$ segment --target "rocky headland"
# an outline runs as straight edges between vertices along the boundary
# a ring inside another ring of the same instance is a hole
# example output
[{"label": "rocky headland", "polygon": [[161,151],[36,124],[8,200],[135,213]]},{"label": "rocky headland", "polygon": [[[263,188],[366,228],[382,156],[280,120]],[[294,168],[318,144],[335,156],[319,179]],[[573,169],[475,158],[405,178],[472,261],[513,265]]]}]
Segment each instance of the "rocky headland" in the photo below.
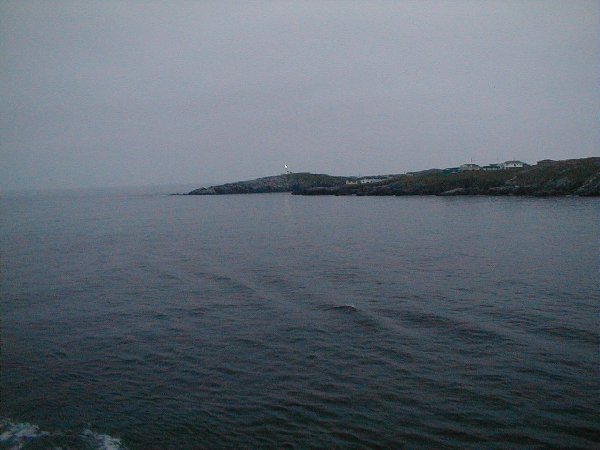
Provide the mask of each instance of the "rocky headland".
[{"label": "rocky headland", "polygon": [[288,173],[280,175],[265,177],[252,180],[231,183],[203,188],[196,189],[188,193],[190,195],[212,195],[235,194],[260,193],[283,192],[304,192],[310,189],[319,187],[326,188],[341,186],[345,184],[349,177],[333,176],[322,174],[300,173]]},{"label": "rocky headland", "polygon": [[305,173],[292,173],[246,181],[196,189],[188,194],[193,195],[206,195],[277,192],[290,192],[297,195],[354,195],[358,196],[379,195],[430,195],[453,196],[461,195],[526,196],[600,196],[600,157],[556,161],[544,160],[530,166],[497,170],[464,170],[434,169],[398,175],[391,175],[384,178],[366,177],[369,182],[363,182],[355,177],[344,177]]}]

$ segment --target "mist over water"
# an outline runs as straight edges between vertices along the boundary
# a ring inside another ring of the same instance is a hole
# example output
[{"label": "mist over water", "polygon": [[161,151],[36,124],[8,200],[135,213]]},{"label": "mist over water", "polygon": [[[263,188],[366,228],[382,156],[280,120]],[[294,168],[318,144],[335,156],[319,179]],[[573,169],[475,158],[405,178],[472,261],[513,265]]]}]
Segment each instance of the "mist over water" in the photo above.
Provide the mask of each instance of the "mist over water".
[{"label": "mist over water", "polygon": [[332,447],[481,448],[598,448],[598,342],[598,199],[563,198],[305,197],[280,194],[191,197],[115,190],[51,195],[4,195],[0,200],[2,346],[0,448],[283,448]]}]

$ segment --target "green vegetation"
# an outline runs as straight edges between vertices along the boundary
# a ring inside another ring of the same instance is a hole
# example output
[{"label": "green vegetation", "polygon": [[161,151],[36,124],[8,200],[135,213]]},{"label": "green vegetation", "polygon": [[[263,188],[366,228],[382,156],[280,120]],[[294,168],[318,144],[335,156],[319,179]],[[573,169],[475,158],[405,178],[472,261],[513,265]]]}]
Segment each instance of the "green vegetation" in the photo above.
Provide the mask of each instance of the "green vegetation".
[{"label": "green vegetation", "polygon": [[537,165],[503,170],[487,171],[480,170],[449,173],[436,169],[394,177],[381,183],[357,185],[347,185],[334,188],[320,188],[307,189],[300,193],[306,195],[468,195],[526,195],[541,196],[564,195],[600,196],[600,158],[581,159],[560,161],[548,161]]},{"label": "green vegetation", "polygon": [[448,191],[459,188],[484,190],[504,183],[514,176],[514,171],[519,169],[511,169],[513,170],[493,171],[488,172],[480,171],[471,171],[446,174],[442,173],[423,175],[425,176],[403,176],[398,182],[391,184],[402,189],[413,190],[420,194],[434,194]]}]

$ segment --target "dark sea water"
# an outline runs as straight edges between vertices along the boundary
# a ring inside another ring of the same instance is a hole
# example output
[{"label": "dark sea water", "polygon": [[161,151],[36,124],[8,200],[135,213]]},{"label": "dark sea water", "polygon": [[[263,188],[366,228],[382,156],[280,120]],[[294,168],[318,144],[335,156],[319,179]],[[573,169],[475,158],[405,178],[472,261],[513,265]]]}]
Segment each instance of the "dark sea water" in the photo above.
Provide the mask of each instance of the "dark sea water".
[{"label": "dark sea water", "polygon": [[33,195],[6,194],[1,197],[1,393],[0,448],[165,449],[218,448],[600,448],[599,345],[599,199],[568,198],[305,197],[280,194],[205,197],[167,196],[159,191],[84,191]]}]

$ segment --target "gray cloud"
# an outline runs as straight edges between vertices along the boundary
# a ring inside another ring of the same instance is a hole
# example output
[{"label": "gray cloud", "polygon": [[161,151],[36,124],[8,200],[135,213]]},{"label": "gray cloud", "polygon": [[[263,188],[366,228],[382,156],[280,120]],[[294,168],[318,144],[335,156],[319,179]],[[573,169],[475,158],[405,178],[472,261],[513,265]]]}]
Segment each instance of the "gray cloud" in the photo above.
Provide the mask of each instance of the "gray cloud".
[{"label": "gray cloud", "polygon": [[390,173],[459,164],[472,158],[481,163],[517,157],[531,162],[547,157],[557,159],[598,155],[598,28],[600,7],[596,1],[464,2],[426,1],[402,2],[41,2],[0,2],[1,189],[229,181],[279,173],[286,161],[292,169],[345,174]]}]

